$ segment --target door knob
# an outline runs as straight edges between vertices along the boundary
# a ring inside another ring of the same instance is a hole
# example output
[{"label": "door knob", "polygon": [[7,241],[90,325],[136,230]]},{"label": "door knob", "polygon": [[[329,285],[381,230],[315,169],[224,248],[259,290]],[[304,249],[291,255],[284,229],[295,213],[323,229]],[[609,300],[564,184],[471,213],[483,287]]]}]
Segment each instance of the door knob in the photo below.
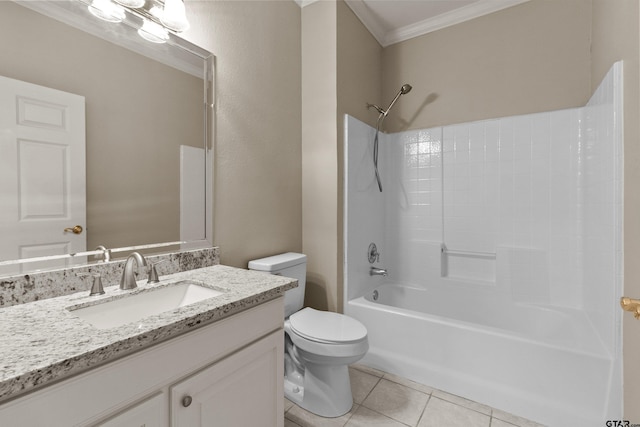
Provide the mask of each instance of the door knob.
[{"label": "door knob", "polygon": [[79,225],[75,225],[77,226],[66,228],[64,228],[64,232],[72,232],[75,234],[81,234],[83,230],[83,227]]},{"label": "door knob", "polygon": [[621,297],[620,304],[623,310],[633,312],[635,318],[640,320],[640,300],[626,297]]}]

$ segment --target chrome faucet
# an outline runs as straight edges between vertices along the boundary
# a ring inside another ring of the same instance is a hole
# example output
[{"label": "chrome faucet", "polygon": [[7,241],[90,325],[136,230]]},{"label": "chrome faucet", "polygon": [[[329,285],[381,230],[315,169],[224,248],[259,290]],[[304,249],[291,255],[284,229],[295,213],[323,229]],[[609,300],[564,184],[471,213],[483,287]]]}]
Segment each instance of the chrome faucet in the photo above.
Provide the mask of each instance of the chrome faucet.
[{"label": "chrome faucet", "polygon": [[[120,289],[124,290],[135,289],[137,286],[135,273],[141,266],[146,267],[147,265],[146,259],[138,252],[134,252],[129,255],[126,261],[120,283]],[[136,266],[135,272],[134,270],[133,264],[135,260]]]},{"label": "chrome faucet", "polygon": [[381,268],[377,268],[372,266],[371,268],[370,266],[370,270],[369,274],[372,276],[378,275],[383,276],[387,276],[388,274],[386,269]]}]

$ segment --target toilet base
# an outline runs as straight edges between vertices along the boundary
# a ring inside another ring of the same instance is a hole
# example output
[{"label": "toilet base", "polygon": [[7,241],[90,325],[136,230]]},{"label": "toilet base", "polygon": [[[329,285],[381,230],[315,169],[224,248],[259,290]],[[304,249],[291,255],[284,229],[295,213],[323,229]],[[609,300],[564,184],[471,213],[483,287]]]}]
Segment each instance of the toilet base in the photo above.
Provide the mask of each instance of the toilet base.
[{"label": "toilet base", "polygon": [[309,363],[305,366],[303,386],[297,384],[296,378],[289,379],[285,377],[285,397],[304,409],[317,415],[330,418],[342,416],[351,410],[353,402],[348,369],[348,365],[322,365]]}]

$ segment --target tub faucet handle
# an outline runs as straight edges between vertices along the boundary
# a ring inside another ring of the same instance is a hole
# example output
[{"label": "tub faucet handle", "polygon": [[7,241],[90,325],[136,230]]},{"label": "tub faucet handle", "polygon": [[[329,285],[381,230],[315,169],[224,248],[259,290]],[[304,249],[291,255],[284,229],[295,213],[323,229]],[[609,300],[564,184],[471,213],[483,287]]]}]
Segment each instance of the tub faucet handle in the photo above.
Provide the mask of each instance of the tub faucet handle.
[{"label": "tub faucet handle", "polygon": [[373,264],[375,262],[379,262],[380,254],[378,251],[375,243],[371,243],[368,248],[368,259],[369,263]]}]

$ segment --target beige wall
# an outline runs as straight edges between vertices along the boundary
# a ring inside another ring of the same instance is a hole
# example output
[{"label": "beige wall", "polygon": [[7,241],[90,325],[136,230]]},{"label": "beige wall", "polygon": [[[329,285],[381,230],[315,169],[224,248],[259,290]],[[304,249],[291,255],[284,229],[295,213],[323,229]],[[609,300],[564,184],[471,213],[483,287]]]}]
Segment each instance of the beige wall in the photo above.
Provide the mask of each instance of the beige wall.
[{"label": "beige wall", "polygon": [[[640,255],[640,195],[636,187],[640,180],[640,125],[639,121],[640,83],[639,61],[640,51],[640,12],[637,0],[621,0],[614,2],[606,0],[593,0],[593,32],[591,78],[591,87],[595,89],[612,64],[619,60],[624,60],[624,167],[625,171],[624,216],[624,295],[635,298],[640,298],[640,264],[636,261]],[[634,319],[630,313],[625,313],[623,318],[624,392],[625,418],[636,423],[640,420],[640,334],[640,322]]]},{"label": "beige wall", "polygon": [[365,108],[367,103],[382,105],[382,55],[383,49],[380,45],[364,26],[343,0],[337,2],[337,90],[339,126],[338,131],[339,136],[343,137],[343,115],[348,114],[374,127],[378,116],[377,110]]},{"label": "beige wall", "polygon": [[389,131],[416,129],[504,116],[552,110],[583,105],[590,97],[589,58],[591,18],[591,0],[532,1],[387,47],[383,53],[383,98],[387,104],[405,82],[411,84],[414,90],[399,101],[385,121],[385,128]]},{"label": "beige wall", "polygon": [[342,224],[343,196],[342,187],[343,165],[343,115],[348,113],[365,122],[375,123],[376,113],[366,110],[366,101],[379,102],[381,87],[381,56],[382,48],[343,1],[333,2],[317,2],[305,7],[302,12],[303,108],[303,251],[308,257],[307,290],[305,304],[316,308],[342,312],[343,300],[343,236]]},{"label": "beige wall", "polygon": [[204,142],[202,109],[203,89],[202,80],[65,25],[11,2],[0,1],[0,75],[85,96],[86,108],[86,136],[87,222],[83,225],[87,231],[87,247],[91,249],[101,244],[109,248],[179,240],[179,144],[202,147]]},{"label": "beige wall", "polygon": [[301,151],[301,56],[300,9],[294,1],[206,1],[186,0],[186,6],[191,28],[185,34],[185,38],[216,54],[216,94],[215,157],[214,244],[221,246],[221,260],[223,264],[246,268],[249,260],[281,252],[302,250]]},{"label": "beige wall", "polygon": [[338,217],[338,203],[337,126],[336,69],[337,66],[336,45],[337,22],[335,2],[317,2],[302,9],[302,88],[302,160],[303,174],[302,178],[303,192],[303,252],[308,256],[305,304],[320,309],[336,310],[338,301],[336,284],[338,267],[338,258],[336,254],[339,243],[337,232]]}]

